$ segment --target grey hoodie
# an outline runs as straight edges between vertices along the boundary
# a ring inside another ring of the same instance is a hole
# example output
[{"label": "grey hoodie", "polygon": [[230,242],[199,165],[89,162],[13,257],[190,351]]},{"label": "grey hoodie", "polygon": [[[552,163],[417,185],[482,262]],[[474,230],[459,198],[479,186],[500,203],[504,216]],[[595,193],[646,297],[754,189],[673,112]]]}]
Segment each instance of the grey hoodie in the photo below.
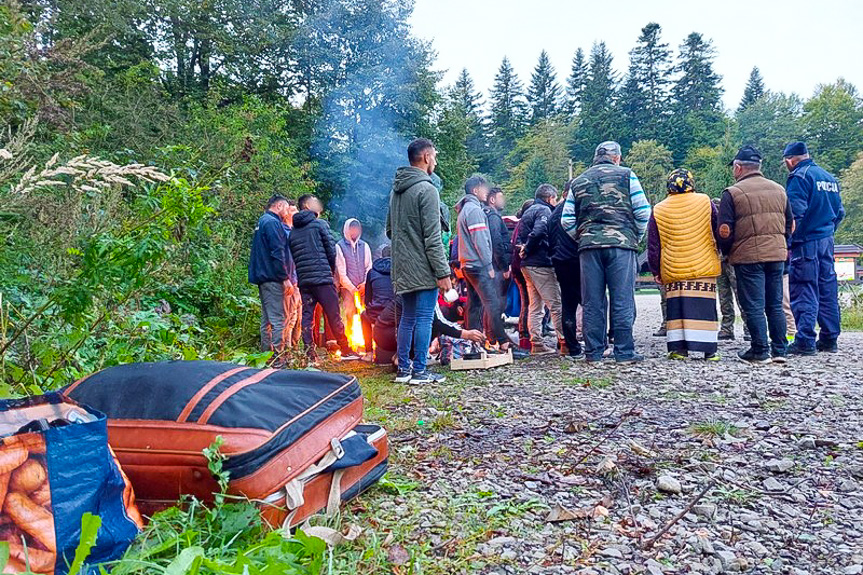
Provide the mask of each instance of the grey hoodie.
[{"label": "grey hoodie", "polygon": [[429,175],[420,169],[412,167],[398,167],[390,196],[386,227],[387,236],[392,240],[392,278],[396,293],[401,294],[435,288],[437,279],[449,277],[450,270],[445,253],[441,235],[441,214],[438,193]]},{"label": "grey hoodie", "polygon": [[491,268],[493,260],[493,249],[487,219],[480,200],[474,194],[466,194],[456,205],[458,216],[457,224],[459,261],[462,268],[478,270],[484,270]]}]

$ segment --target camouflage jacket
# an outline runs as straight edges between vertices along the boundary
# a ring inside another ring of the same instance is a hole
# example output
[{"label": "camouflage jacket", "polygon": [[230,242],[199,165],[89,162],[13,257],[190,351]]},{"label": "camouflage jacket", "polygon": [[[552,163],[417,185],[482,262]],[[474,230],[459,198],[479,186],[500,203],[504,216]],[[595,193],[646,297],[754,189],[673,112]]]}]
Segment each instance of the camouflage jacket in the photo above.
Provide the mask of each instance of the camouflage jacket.
[{"label": "camouflage jacket", "polygon": [[636,250],[645,232],[650,216],[650,205],[637,177],[629,168],[618,166],[606,160],[599,160],[590,168],[574,179],[566,199],[561,218],[562,227],[578,244],[579,250],[611,247]]}]

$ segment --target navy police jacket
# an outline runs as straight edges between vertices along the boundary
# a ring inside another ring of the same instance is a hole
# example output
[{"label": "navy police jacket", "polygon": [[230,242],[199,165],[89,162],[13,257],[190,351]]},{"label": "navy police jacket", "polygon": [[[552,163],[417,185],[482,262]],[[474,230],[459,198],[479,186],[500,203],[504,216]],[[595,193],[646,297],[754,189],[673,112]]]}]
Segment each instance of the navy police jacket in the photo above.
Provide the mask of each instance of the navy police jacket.
[{"label": "navy police jacket", "polygon": [[832,236],[845,215],[840,195],[840,185],[833,176],[809,158],[800,162],[790,174],[785,189],[794,215],[796,227],[791,240],[791,246]]}]

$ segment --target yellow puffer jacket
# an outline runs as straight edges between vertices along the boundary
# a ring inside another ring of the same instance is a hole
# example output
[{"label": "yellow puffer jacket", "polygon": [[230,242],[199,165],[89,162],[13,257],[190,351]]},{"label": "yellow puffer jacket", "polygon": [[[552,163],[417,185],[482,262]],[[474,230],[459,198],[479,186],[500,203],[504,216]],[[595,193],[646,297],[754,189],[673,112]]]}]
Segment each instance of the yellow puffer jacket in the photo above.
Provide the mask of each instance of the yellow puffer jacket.
[{"label": "yellow puffer jacket", "polygon": [[653,212],[661,242],[661,254],[660,267],[662,282],[668,283],[699,278],[720,276],[721,266],[711,224],[712,206],[708,196],[701,193],[682,193],[670,195],[664,200],[656,205]]}]

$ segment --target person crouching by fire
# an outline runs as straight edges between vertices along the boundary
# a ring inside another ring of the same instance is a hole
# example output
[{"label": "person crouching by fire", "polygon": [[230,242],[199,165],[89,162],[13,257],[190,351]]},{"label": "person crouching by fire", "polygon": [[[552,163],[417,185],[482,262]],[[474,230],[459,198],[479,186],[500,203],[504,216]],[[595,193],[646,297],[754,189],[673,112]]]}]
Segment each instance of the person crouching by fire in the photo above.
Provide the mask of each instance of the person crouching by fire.
[{"label": "person crouching by fire", "polygon": [[368,273],[365,280],[364,304],[366,308],[361,314],[362,329],[366,354],[362,359],[368,362],[374,361],[373,348],[373,328],[378,317],[384,309],[395,297],[395,293],[391,277],[391,249],[390,245],[384,245],[380,251],[380,257],[373,262],[372,268]]},{"label": "person crouching by fire", "polygon": [[343,237],[336,245],[336,273],[342,305],[342,309],[345,315],[345,326],[351,326],[354,315],[363,310],[357,310],[355,300],[358,293],[361,301],[364,297],[366,276],[372,267],[372,257],[369,245],[361,239],[362,231],[362,226],[359,220],[355,218],[350,218],[345,221],[343,228]]},{"label": "person crouching by fire", "polygon": [[293,216],[293,229],[289,238],[289,245],[296,269],[302,304],[302,335],[307,355],[312,363],[317,361],[312,330],[315,306],[320,304],[340,348],[342,360],[354,360],[360,358],[349,344],[339,310],[339,300],[333,277],[336,270],[336,248],[327,222],[319,217],[324,208],[319,199],[312,195],[303,195],[298,200],[299,212]]}]

